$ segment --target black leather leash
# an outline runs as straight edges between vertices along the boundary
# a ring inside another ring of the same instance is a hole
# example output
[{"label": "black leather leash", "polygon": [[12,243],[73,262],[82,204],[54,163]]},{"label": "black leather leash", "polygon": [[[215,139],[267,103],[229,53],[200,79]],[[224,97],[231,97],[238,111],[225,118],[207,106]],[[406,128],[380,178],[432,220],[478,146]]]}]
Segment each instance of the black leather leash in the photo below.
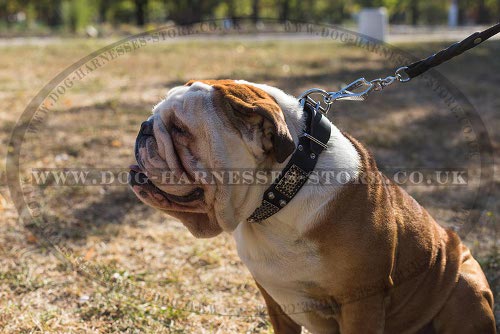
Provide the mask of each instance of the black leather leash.
[{"label": "black leather leash", "polygon": [[327,144],[329,140],[331,132],[331,123],[315,106],[310,104],[307,100],[301,100],[306,116],[306,127],[304,132],[299,138],[297,146],[288,163],[279,176],[265,192],[261,204],[251,215],[246,221],[253,223],[260,222],[270,217],[285,207],[300,189],[307,181],[310,174],[315,168],[320,153],[327,148]]},{"label": "black leather leash", "polygon": [[499,23],[481,32],[476,32],[460,42],[454,44],[449,47],[438,52],[427,58],[415,62],[409,65],[398,68],[395,72],[393,76],[388,76],[385,78],[380,78],[369,81],[364,78],[359,78],[342,89],[334,92],[328,92],[322,89],[314,88],[306,91],[298,98],[305,98],[316,104],[316,108],[319,108],[322,112],[327,113],[334,101],[339,100],[364,101],[370,92],[375,91],[379,91],[396,81],[403,82],[407,82],[420,75],[428,70],[445,62],[480,44],[500,32],[500,23]]},{"label": "black leather leash", "polygon": [[499,23],[481,32],[476,32],[460,42],[454,44],[449,47],[434,54],[425,59],[420,60],[409,65],[404,70],[409,79],[416,77],[433,67],[437,66],[457,56],[470,49],[475,47],[500,32],[500,23]]}]

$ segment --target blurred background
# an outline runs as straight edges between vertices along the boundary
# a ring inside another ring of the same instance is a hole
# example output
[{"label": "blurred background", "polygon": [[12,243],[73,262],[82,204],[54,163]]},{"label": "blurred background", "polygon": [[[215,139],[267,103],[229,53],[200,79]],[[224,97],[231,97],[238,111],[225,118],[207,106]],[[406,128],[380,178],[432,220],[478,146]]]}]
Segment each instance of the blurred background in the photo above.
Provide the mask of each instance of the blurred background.
[{"label": "blurred background", "polygon": [[[274,85],[295,96],[312,87],[334,90],[360,77],[371,79],[391,75],[401,62],[373,49],[301,32],[284,34],[280,21],[332,24],[386,41],[395,54],[423,58],[499,20],[500,0],[274,0],[176,0],[53,0],[0,0],[0,158],[5,159],[11,134],[28,104],[55,76],[84,57],[127,36],[167,25],[196,25],[197,21],[214,19],[225,28],[239,26],[242,30],[174,38],[142,46],[108,61],[94,65],[53,103],[37,130],[27,134],[23,140],[20,161],[20,178],[29,184],[33,168],[125,168],[134,161],[133,148],[138,127],[169,89],[193,79],[233,78]],[[58,248],[68,250],[66,259],[46,245],[29,220],[20,220],[8,190],[4,163],[0,167],[0,333],[272,333],[262,299],[248,271],[239,260],[232,237],[228,233],[211,240],[195,240],[179,222],[140,203],[127,186],[100,184],[92,186],[34,186],[36,199],[43,211],[49,238]],[[500,94],[500,41],[495,38],[439,67],[437,86],[453,87],[470,101],[472,109],[456,94],[472,123],[474,136],[492,147],[492,152],[482,151],[483,166],[477,155],[470,155],[470,131],[464,128],[464,123],[422,78],[391,86],[362,103],[337,102],[328,117],[342,130],[352,134],[369,148],[382,168],[428,169],[465,168],[470,176],[467,186],[403,185],[442,225],[463,232],[465,214],[476,203],[484,203],[470,233],[461,236],[483,268],[496,295],[496,316],[500,318],[500,223],[500,174],[490,174],[487,191],[478,192],[479,172],[494,170],[493,158],[500,158]],[[201,303],[203,308],[184,307],[193,302]],[[155,293],[170,299],[154,300]]]},{"label": "blurred background", "polygon": [[500,16],[500,0],[302,0],[205,0],[57,0],[1,0],[0,5],[0,36],[32,35],[45,36],[56,34],[77,34],[93,36],[106,36],[115,32],[123,32],[128,33],[130,29],[135,30],[136,26],[149,28],[169,22],[182,25],[197,22],[201,20],[226,18],[234,20],[251,17],[256,23],[260,17],[276,18],[282,21],[312,21],[340,25],[354,25],[360,12],[363,8],[385,7],[388,23],[396,25],[431,25],[435,26],[482,25],[497,21]]}]

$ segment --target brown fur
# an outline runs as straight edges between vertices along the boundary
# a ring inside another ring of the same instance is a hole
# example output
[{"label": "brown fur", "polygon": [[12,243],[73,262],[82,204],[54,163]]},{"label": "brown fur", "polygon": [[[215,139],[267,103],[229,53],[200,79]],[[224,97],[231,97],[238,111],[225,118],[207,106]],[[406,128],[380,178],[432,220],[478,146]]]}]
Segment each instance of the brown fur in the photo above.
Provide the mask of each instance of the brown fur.
[{"label": "brown fur", "polygon": [[256,283],[256,284],[263,296],[266,304],[275,333],[300,334],[301,332],[301,327],[297,324],[287,315],[286,315],[282,309],[272,298],[260,284]]},{"label": "brown fur", "polygon": [[[366,149],[354,139],[347,135],[361,156],[365,184],[349,184],[325,206],[326,210],[323,216],[307,234],[307,238],[319,245],[325,270],[320,284],[307,292],[319,300],[333,299],[339,307],[334,309],[334,317],[343,333],[407,333],[426,332],[433,329],[440,333],[495,333],[495,323],[492,310],[493,300],[489,286],[478,264],[454,232],[445,230],[436,223],[426,210],[401,188],[379,173],[374,160]],[[271,314],[274,322],[280,323],[280,313]],[[316,320],[320,312],[313,311],[308,315]],[[275,333],[289,333],[281,330],[275,328]]]},{"label": "brown fur", "polygon": [[[278,162],[282,162],[294,151],[295,147],[293,140],[288,130],[282,110],[273,98],[264,91],[252,85],[235,83],[233,80],[191,80],[185,85],[191,85],[195,82],[201,82],[212,86],[220,94],[219,99],[223,103],[228,107],[238,113],[238,116],[244,118],[246,124],[258,123],[261,118],[268,121],[272,125],[271,132],[274,156]],[[239,128],[245,127],[241,123]]]},{"label": "brown fur", "polygon": [[[322,274],[300,284],[302,292],[320,303],[304,311],[317,328],[329,328],[332,333],[354,334],[377,333],[479,333],[486,334],[495,333],[492,292],[480,267],[454,232],[443,229],[433,219],[409,194],[379,173],[375,161],[370,154],[358,141],[346,135],[361,156],[362,169],[360,179],[344,187],[323,206],[325,210],[314,221],[310,230],[303,237],[319,247],[319,254],[324,270]],[[240,132],[249,124],[262,126],[264,136],[270,135],[276,161],[282,162],[295,149],[282,112],[274,99],[262,90],[248,84],[237,84],[231,80],[201,80],[216,90],[215,101],[226,123],[230,123]],[[181,219],[195,235],[212,236],[221,231],[212,212],[171,212],[168,205],[149,201],[150,205],[160,208]],[[265,300],[276,334],[300,333],[300,327],[257,282]],[[208,226],[209,234],[203,232]]]}]

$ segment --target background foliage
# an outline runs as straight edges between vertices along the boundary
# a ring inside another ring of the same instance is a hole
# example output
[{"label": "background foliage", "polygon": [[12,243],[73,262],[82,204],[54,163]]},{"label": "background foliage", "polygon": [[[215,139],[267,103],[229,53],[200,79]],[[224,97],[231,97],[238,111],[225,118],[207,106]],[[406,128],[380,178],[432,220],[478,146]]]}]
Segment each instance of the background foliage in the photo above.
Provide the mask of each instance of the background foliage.
[{"label": "background foliage", "polygon": [[[234,19],[241,17],[271,17],[283,20],[312,20],[337,24],[352,21],[362,7],[387,7],[390,23],[401,24],[446,24],[448,10],[453,0],[245,0],[241,1],[231,0],[0,0],[0,31],[55,31],[82,32],[90,25],[109,25],[113,28],[124,24],[143,26],[149,24],[156,24],[172,21],[178,24],[189,24],[203,19],[228,17]],[[495,21],[500,17],[500,0],[456,0],[459,8],[459,24],[483,24]]]}]

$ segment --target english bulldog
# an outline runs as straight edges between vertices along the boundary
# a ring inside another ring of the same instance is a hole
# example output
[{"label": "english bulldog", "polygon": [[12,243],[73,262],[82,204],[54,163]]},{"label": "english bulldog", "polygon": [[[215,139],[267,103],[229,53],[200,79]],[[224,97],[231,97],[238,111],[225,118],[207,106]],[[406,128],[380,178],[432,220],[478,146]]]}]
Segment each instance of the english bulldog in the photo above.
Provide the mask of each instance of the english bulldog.
[{"label": "english bulldog", "polygon": [[[316,170],[347,170],[345,182],[318,183],[301,187],[287,204],[263,220],[248,219],[263,203],[263,196],[269,186],[267,182],[242,182],[236,186],[216,178],[210,182],[196,182],[196,172],[206,170],[244,170],[267,171],[282,170],[300,147],[299,142],[305,133],[307,114],[297,99],[274,87],[242,81],[224,80],[196,80],[170,90],[165,99],[155,106],[152,115],[142,124],[136,143],[135,154],[138,165],[131,166],[130,185],[137,197],[146,204],[179,219],[195,237],[204,238],[214,237],[223,232],[231,233],[235,238],[239,256],[248,268],[264,298],[275,333],[300,333],[303,327],[317,334],[414,333],[495,333],[492,292],[478,263],[455,233],[440,227],[424,208],[400,187],[378,172],[375,161],[362,144],[330,123],[331,130],[324,150],[316,158]],[[164,182],[157,171],[168,172],[177,179],[191,182]]]}]

